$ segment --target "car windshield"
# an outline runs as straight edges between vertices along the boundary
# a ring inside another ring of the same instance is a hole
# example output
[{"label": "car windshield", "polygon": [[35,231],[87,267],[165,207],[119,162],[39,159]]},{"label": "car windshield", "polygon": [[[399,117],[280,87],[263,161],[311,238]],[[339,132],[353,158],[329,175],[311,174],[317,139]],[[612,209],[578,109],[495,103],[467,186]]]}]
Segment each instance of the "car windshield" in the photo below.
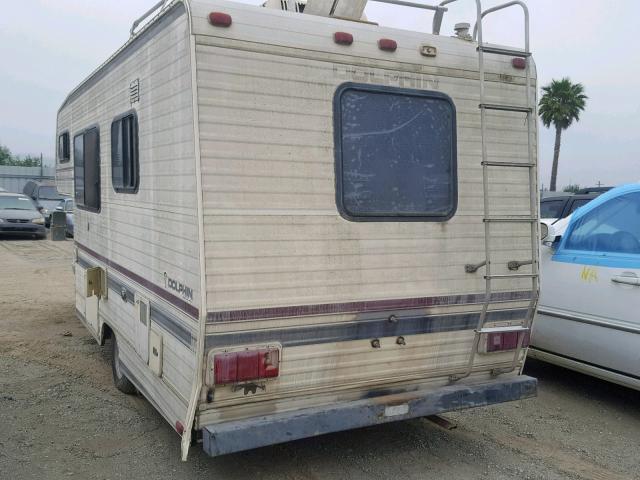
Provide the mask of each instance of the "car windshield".
[{"label": "car windshield", "polygon": [[65,198],[59,193],[57,191],[56,187],[52,186],[40,186],[38,193],[38,198],[42,200],[61,200]]},{"label": "car windshield", "polygon": [[20,196],[0,196],[0,210],[35,210],[35,207],[29,198]]}]

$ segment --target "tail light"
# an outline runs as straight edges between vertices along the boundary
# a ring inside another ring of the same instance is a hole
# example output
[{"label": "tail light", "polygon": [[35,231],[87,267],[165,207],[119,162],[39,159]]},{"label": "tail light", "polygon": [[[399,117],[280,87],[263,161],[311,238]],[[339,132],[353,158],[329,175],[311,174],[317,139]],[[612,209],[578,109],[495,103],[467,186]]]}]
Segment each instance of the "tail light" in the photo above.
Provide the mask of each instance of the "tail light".
[{"label": "tail light", "polygon": [[529,332],[497,332],[487,334],[486,352],[489,353],[493,352],[513,350],[517,348],[519,336],[523,336],[522,345],[524,348],[528,347],[529,341]]},{"label": "tail light", "polygon": [[271,349],[263,349],[221,353],[214,355],[213,367],[214,373],[214,383],[218,385],[236,383],[254,380],[273,378],[279,376],[279,350],[275,348]]}]

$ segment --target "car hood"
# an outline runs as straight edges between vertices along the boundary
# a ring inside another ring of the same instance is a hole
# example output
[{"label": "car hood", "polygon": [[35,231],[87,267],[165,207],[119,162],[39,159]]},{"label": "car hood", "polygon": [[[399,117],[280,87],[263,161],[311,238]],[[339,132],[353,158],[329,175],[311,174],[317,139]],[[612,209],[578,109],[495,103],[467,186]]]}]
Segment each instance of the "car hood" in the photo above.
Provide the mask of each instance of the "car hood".
[{"label": "car hood", "polygon": [[20,210],[4,209],[0,209],[0,219],[14,219],[31,220],[43,217],[40,213],[34,210]]}]

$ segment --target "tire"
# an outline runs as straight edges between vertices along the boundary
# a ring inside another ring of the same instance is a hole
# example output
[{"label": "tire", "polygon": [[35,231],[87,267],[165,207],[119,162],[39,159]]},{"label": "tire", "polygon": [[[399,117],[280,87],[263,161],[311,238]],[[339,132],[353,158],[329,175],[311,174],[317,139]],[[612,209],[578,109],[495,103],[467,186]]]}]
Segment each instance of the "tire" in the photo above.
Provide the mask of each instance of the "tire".
[{"label": "tire", "polygon": [[131,395],[136,394],[137,390],[128,378],[124,374],[121,370],[121,363],[119,357],[119,351],[117,342],[117,338],[114,333],[111,341],[112,355],[112,372],[114,383],[117,389],[126,394]]}]

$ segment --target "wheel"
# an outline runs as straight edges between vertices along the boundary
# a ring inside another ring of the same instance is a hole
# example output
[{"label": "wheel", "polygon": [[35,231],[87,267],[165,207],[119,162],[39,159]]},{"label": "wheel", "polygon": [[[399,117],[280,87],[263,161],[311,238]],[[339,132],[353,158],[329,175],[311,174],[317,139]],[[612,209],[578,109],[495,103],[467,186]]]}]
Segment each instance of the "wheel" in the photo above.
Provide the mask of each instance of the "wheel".
[{"label": "wheel", "polygon": [[114,333],[111,343],[112,351],[112,371],[114,383],[117,389],[126,394],[131,395],[137,393],[137,390],[131,382],[124,374],[121,369],[121,363],[119,357],[119,352],[117,338]]}]

